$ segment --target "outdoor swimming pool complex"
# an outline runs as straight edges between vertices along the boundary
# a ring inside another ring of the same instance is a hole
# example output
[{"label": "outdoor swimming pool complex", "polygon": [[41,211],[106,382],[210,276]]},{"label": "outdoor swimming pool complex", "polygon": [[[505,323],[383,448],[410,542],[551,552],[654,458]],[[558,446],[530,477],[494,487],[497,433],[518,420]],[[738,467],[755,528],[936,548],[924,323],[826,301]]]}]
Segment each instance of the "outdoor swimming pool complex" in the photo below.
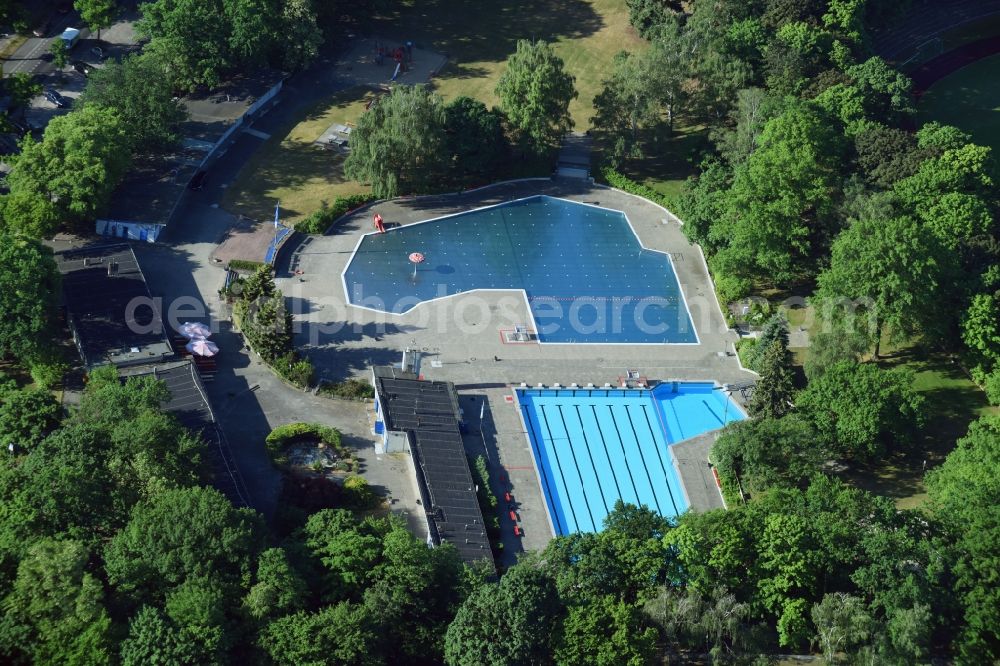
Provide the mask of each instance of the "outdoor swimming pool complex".
[{"label": "outdoor swimming pool complex", "polygon": [[[343,275],[348,303],[399,315],[424,302],[472,290],[522,290],[526,296],[540,343],[695,343],[699,342],[669,257],[664,253],[643,248],[624,213],[547,196],[536,196],[363,236]],[[414,252],[422,253],[426,260],[415,267],[407,259]]]},{"label": "outdoor swimming pool complex", "polygon": [[594,388],[553,389],[538,388],[516,389],[517,399],[554,529],[557,535],[601,531],[604,519],[618,499],[638,505],[644,505],[666,517],[675,517],[690,508],[687,496],[679,476],[670,445],[744,418],[743,412],[713,383],[666,382],[650,390]]}]

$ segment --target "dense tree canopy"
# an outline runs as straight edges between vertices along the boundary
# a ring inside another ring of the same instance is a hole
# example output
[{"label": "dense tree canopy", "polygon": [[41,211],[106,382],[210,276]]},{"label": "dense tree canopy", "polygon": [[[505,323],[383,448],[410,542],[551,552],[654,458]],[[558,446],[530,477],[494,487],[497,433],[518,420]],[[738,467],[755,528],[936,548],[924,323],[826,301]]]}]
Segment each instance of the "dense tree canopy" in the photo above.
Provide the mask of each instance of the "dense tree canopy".
[{"label": "dense tree canopy", "polygon": [[17,357],[23,360],[38,359],[50,344],[52,324],[57,302],[59,280],[55,263],[49,250],[38,243],[0,231],[0,310],[5,315],[0,318],[0,357]]}]

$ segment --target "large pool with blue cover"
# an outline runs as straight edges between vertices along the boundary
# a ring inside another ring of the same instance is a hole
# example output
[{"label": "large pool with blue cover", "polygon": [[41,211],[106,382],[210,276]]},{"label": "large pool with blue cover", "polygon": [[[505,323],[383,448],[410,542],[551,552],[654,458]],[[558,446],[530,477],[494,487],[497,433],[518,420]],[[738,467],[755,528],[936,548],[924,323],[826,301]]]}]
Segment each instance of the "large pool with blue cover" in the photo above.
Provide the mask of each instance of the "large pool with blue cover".
[{"label": "large pool with blue cover", "polygon": [[[697,344],[698,339],[669,255],[643,247],[623,212],[547,196],[536,196],[363,236],[342,276],[347,299],[352,305],[400,315],[425,302],[473,290],[518,290],[525,294],[540,343]],[[413,252],[422,254],[425,261],[415,266],[408,259]]]},{"label": "large pool with blue cover", "polygon": [[618,500],[647,507],[670,519],[688,510],[689,502],[672,453],[672,445],[700,434],[723,427],[726,423],[746,418],[740,408],[713,382],[665,382],[651,389],[578,388],[518,388],[515,392],[555,534],[601,531],[604,519]]}]

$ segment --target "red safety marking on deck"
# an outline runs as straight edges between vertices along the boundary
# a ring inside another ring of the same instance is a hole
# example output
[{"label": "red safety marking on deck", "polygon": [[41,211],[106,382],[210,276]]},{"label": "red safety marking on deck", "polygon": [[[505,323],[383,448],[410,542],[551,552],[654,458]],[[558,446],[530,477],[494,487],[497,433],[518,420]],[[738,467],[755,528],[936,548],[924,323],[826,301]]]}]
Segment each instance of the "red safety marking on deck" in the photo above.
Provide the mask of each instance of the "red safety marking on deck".
[{"label": "red safety marking on deck", "polygon": [[505,395],[504,398],[506,403],[511,404],[514,402],[514,397],[509,395]]}]

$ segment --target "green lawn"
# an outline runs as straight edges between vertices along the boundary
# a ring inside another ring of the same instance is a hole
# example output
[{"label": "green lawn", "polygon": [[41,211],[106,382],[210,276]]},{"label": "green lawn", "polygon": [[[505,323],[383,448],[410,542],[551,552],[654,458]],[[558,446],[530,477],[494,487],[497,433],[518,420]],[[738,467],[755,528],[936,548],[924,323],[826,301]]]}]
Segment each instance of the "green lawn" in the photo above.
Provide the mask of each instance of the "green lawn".
[{"label": "green lawn", "polygon": [[970,133],[977,142],[993,147],[995,152],[1000,152],[1000,87],[996,82],[997,69],[1000,65],[1000,55],[996,55],[968,65],[938,82],[922,97],[918,109],[918,118],[922,122],[933,120],[954,125]]},{"label": "green lawn", "polygon": [[296,121],[276,132],[253,156],[227,190],[223,204],[226,209],[257,219],[265,219],[272,215],[275,202],[281,201],[284,221],[294,222],[320,208],[324,202],[329,203],[337,196],[368,192],[367,187],[346,178],[343,173],[343,154],[320,147],[312,143],[333,123],[354,124],[364,110],[365,102],[376,93],[367,87],[355,87],[337,93],[309,108]]},{"label": "green lawn", "polygon": [[590,127],[593,98],[601,88],[613,55],[622,49],[635,50],[644,48],[645,43],[629,25],[627,7],[623,0],[404,0],[395,4],[394,9],[377,19],[370,32],[397,40],[411,40],[422,47],[448,55],[449,63],[433,81],[434,88],[447,100],[460,95],[472,96],[491,106],[497,102],[493,91],[507,57],[513,53],[520,38],[550,41],[570,72],[575,76],[578,98],[571,103],[570,111],[579,131]]}]

